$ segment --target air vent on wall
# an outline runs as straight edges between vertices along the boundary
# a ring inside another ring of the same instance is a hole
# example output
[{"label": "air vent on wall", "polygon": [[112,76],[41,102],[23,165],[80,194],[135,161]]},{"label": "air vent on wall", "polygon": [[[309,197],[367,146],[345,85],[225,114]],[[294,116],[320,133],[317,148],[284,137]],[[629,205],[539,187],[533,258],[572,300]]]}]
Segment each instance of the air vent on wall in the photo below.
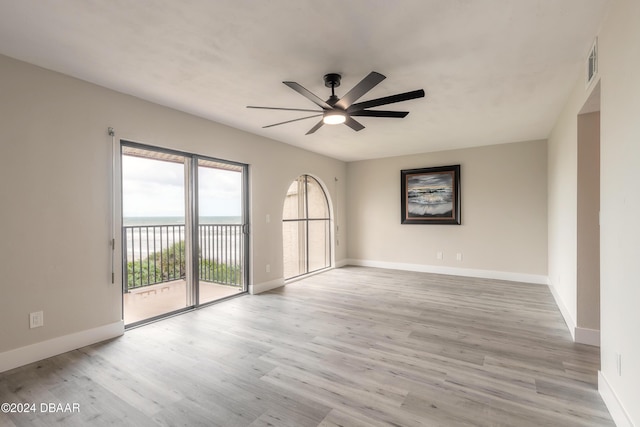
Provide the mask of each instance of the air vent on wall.
[{"label": "air vent on wall", "polygon": [[597,75],[598,69],[598,64],[597,49],[598,45],[597,42],[597,38],[596,38],[589,53],[587,62],[586,85],[589,86],[595,79]]}]

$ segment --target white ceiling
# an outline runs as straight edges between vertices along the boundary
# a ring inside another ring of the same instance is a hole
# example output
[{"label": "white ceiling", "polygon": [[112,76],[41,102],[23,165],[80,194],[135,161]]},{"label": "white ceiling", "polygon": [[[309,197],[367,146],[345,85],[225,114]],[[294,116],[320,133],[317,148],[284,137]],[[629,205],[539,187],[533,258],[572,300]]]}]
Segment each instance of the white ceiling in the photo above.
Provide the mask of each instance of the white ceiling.
[{"label": "white ceiling", "polygon": [[[265,0],[0,0],[0,53],[129,94],[251,132],[343,160],[355,160],[546,138],[579,74],[610,1],[606,0]],[[343,74],[342,86],[335,91],[341,96],[373,70],[388,77],[359,101],[424,88],[427,97],[383,107],[411,112],[405,119],[357,118],[366,128],[358,133],[345,126],[325,126],[312,135],[304,135],[319,119],[309,119],[264,130],[262,126],[303,116],[307,113],[245,109],[247,105],[314,108],[312,103],[280,82],[285,80],[296,81],[325,100],[330,94],[321,77],[329,71]]]}]

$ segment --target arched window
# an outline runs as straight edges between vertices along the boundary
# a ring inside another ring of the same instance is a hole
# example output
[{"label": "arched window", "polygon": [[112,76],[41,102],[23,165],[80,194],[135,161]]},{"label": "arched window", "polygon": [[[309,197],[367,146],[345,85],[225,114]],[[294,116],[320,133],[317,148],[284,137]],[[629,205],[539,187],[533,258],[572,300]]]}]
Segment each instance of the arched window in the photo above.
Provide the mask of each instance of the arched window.
[{"label": "arched window", "polygon": [[283,236],[284,278],[289,279],[323,269],[331,266],[331,218],[328,200],[324,190],[320,183],[314,178],[308,175],[302,175],[292,182],[287,192],[283,210]]}]

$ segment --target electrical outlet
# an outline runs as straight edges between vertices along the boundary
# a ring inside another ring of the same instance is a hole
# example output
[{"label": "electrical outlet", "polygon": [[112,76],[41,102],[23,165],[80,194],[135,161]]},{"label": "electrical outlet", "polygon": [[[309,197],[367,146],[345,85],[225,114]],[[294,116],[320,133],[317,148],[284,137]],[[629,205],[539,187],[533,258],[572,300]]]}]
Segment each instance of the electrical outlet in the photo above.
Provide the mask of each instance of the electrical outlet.
[{"label": "electrical outlet", "polygon": [[462,261],[463,257],[462,253],[457,253],[456,257],[457,261]]},{"label": "electrical outlet", "polygon": [[29,322],[31,330],[33,328],[42,327],[44,324],[43,311],[37,311],[39,312],[34,312],[30,313],[29,318]]},{"label": "electrical outlet", "polygon": [[268,263],[266,266],[266,273],[270,273],[270,266]]},{"label": "electrical outlet", "polygon": [[436,259],[441,260],[443,259],[443,253],[442,251],[438,251],[436,255]]},{"label": "electrical outlet", "polygon": [[270,223],[271,219],[269,214],[267,214],[266,217],[266,223]]}]

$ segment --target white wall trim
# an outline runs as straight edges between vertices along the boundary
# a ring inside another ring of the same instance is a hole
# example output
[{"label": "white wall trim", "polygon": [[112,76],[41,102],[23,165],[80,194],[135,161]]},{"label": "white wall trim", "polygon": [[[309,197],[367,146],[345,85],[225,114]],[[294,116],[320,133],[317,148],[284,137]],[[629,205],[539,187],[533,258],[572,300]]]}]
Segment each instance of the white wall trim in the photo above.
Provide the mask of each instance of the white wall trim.
[{"label": "white wall trim", "polygon": [[578,343],[599,347],[600,347],[600,331],[586,328],[576,327],[575,330],[575,342]]},{"label": "white wall trim", "polygon": [[[576,324],[569,311],[565,305],[555,287],[549,282],[549,288],[564,319],[566,325],[570,333],[573,340],[576,341]],[[598,342],[599,340],[599,334],[598,336]]]},{"label": "white wall trim", "polygon": [[78,332],[7,351],[0,354],[0,372],[2,372],[54,356],[115,337],[123,335],[124,331],[124,323],[122,320],[117,322],[99,327]]},{"label": "white wall trim", "polygon": [[283,277],[275,280],[257,284],[249,285],[249,293],[254,295],[284,286],[285,285]]},{"label": "white wall trim", "polygon": [[337,261],[335,264],[335,268],[340,268],[350,264],[348,259],[342,259],[344,260]]},{"label": "white wall trim", "polygon": [[334,267],[329,267],[309,273],[304,274],[300,276],[295,277],[291,279],[287,279],[284,281],[285,285],[299,281],[328,271],[334,269]]},{"label": "white wall trim", "polygon": [[249,285],[249,293],[253,295],[257,294],[281,287],[294,282],[308,278],[315,275],[323,273],[334,268],[339,268],[343,267],[347,265],[347,260],[342,260],[337,263],[335,267],[329,267],[316,271],[291,279],[286,280],[282,278],[256,285]]},{"label": "white wall trim", "polygon": [[635,427],[623,405],[603,373],[599,370],[598,375],[598,390],[617,427]]},{"label": "white wall trim", "polygon": [[546,285],[548,282],[547,276],[521,273],[462,268],[420,264],[398,263],[356,259],[348,259],[346,264],[350,265],[380,268],[422,272],[438,274],[453,275],[469,277],[503,280]]}]

